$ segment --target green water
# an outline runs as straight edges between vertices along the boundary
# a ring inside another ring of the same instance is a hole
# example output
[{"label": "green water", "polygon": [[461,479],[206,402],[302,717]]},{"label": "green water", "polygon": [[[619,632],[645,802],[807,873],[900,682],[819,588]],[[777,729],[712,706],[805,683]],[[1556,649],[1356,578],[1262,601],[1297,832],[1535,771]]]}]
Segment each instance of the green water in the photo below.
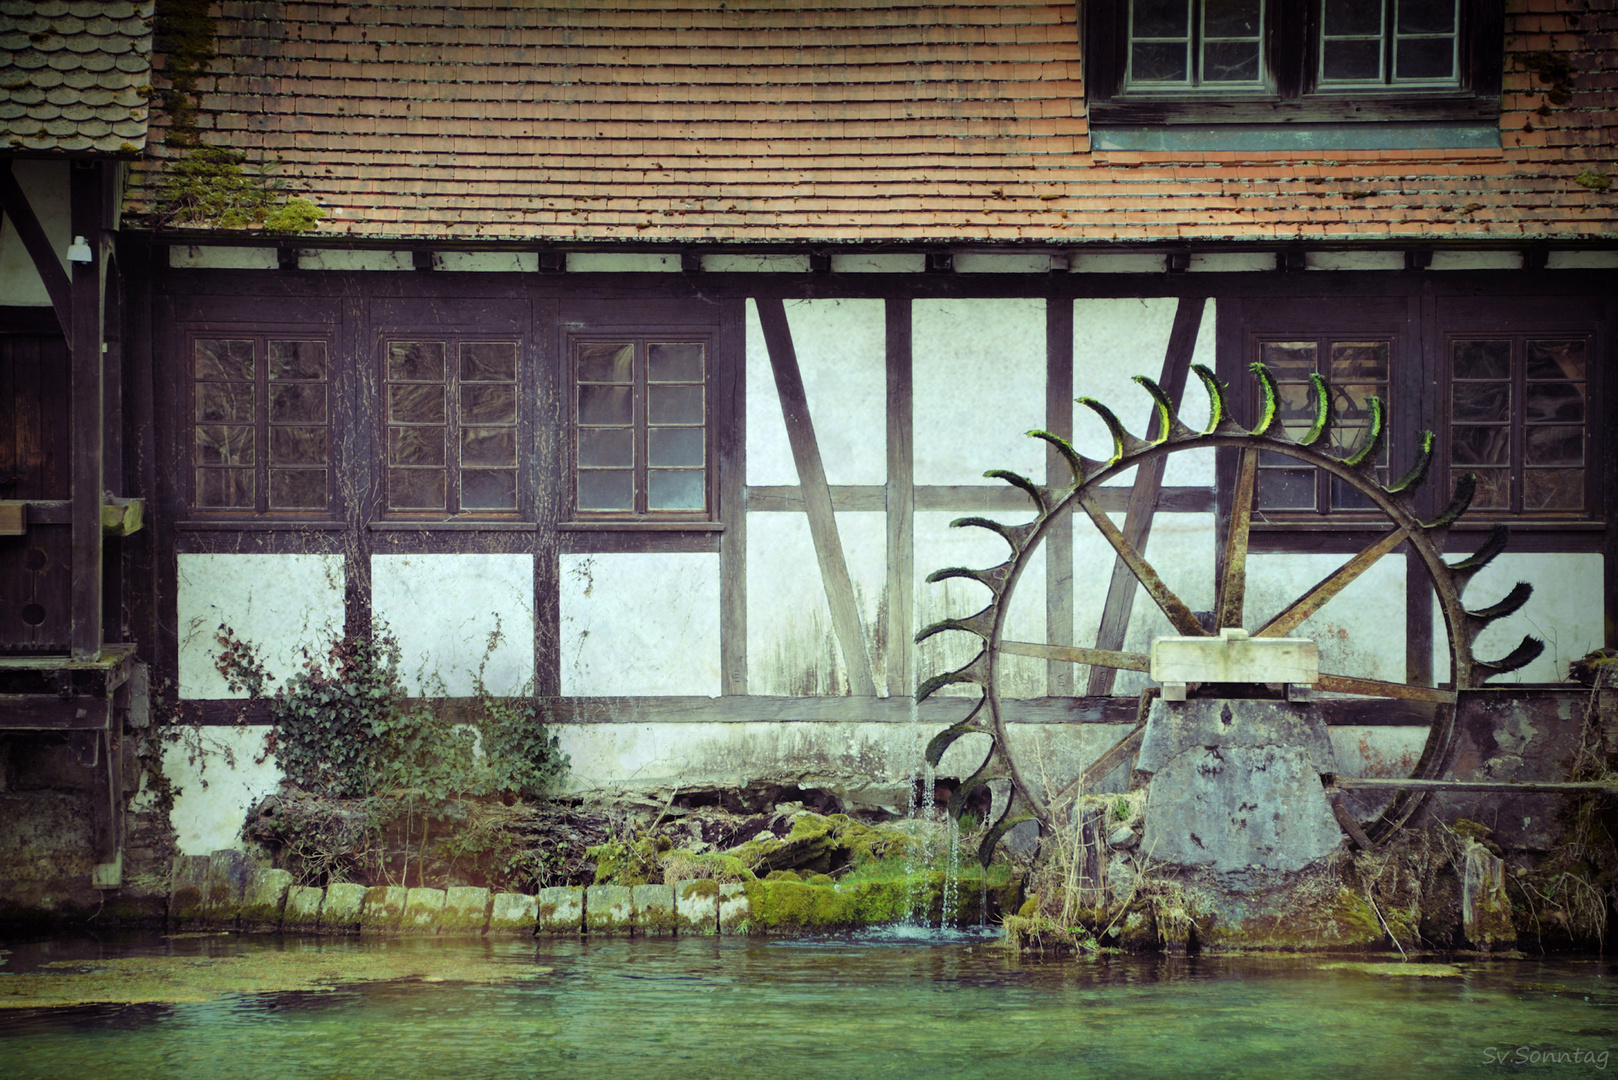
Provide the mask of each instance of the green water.
[{"label": "green water", "polygon": [[[805,943],[748,939],[609,939],[526,942],[324,942],[319,949],[465,949],[467,958],[510,966],[517,979],[488,983],[377,982],[327,991],[236,995],[208,1003],[0,1011],[0,1077],[116,1078],[405,1077],[793,1078],[1285,1077],[1599,1076],[1618,1072],[1618,965],[1609,960],[1458,961],[1459,975],[1421,978],[1326,966],[1344,958],[1108,958],[1043,962],[1016,957],[981,940],[927,942],[875,935]],[[148,954],[229,953],[311,946],[275,938],[13,944],[0,973],[36,970],[45,962]]]}]

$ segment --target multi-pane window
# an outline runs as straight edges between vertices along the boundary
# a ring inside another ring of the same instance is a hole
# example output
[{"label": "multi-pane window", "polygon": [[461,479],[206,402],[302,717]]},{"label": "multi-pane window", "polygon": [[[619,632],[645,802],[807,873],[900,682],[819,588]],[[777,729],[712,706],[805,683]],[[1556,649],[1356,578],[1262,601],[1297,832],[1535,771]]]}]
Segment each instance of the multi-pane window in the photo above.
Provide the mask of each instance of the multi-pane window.
[{"label": "multi-pane window", "polygon": [[1321,88],[1455,84],[1458,80],[1458,0],[1322,0],[1318,80]]},{"label": "multi-pane window", "polygon": [[386,416],[386,503],[388,510],[409,513],[508,512],[517,510],[518,375],[516,342],[418,338],[384,343],[384,389]]},{"label": "multi-pane window", "polygon": [[200,509],[250,511],[322,511],[328,507],[330,454],[328,349],[325,341],[281,339],[267,336],[198,337],[192,341],[192,406],[193,504]]},{"label": "multi-pane window", "polygon": [[1451,341],[1448,456],[1452,474],[1471,472],[1478,477],[1473,508],[1514,512],[1580,511],[1586,508],[1586,444],[1588,339],[1577,337],[1537,337],[1522,335],[1458,337]]},{"label": "multi-pane window", "polygon": [[[1258,355],[1275,377],[1279,398],[1278,422],[1293,441],[1307,434],[1317,415],[1311,374],[1323,375],[1330,386],[1333,418],[1327,441],[1315,447],[1341,459],[1355,453],[1368,435],[1371,417],[1370,397],[1380,397],[1384,403],[1384,428],[1390,415],[1387,409],[1391,344],[1389,339],[1320,337],[1258,342]],[[1338,510],[1370,508],[1370,501],[1342,481],[1284,454],[1265,451],[1260,458],[1257,485],[1257,506],[1272,510]],[[1388,447],[1385,436],[1375,459],[1377,479],[1387,484]]]},{"label": "multi-pane window", "polygon": [[580,340],[573,343],[573,408],[575,456],[574,492],[578,511],[585,514],[654,515],[661,513],[702,513],[708,509],[708,455],[706,382],[708,359],[706,342],[617,337],[612,340]]},{"label": "multi-pane window", "polygon": [[1127,86],[1143,90],[1229,89],[1258,88],[1264,80],[1262,37],[1264,16],[1264,0],[1131,0],[1129,11]]}]

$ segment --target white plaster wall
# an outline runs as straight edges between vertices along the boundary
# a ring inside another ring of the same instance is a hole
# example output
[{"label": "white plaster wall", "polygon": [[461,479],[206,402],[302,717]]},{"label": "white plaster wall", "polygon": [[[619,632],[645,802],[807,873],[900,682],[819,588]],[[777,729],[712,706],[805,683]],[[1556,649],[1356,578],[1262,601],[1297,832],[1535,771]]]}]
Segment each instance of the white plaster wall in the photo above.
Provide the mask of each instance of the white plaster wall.
[{"label": "white plaster wall", "polygon": [[606,554],[566,554],[561,557],[561,693],[570,696],[718,695],[721,691],[719,616],[720,560],[716,553],[614,553]]},{"label": "white plaster wall", "polygon": [[414,271],[414,259],[411,251],[390,251],[355,249],[304,249],[299,252],[298,269],[303,270],[359,271]]},{"label": "white plaster wall", "polygon": [[[68,163],[64,162],[12,159],[13,173],[53,249],[66,270],[66,251],[71,241],[68,170]],[[50,306],[50,298],[12,221],[0,221],[0,299],[0,304],[12,306]]]},{"label": "white plaster wall", "polygon": [[274,270],[278,268],[278,251],[273,247],[216,246],[200,245],[170,245],[170,266],[176,269],[239,269]]},{"label": "white plaster wall", "polygon": [[[886,483],[886,353],[885,308],[882,300],[833,300],[787,301],[785,310],[827,481],[835,485]],[[794,485],[798,480],[767,349],[753,300],[746,304],[747,423],[748,483],[758,485]]]},{"label": "white plaster wall", "polygon": [[435,265],[437,270],[457,272],[538,272],[538,254],[534,252],[465,252],[445,251],[434,253]]},{"label": "white plaster wall", "polygon": [[681,272],[681,257],[676,254],[591,252],[573,252],[566,255],[566,268],[568,272]]},{"label": "white plaster wall", "polygon": [[221,698],[246,696],[231,692],[215,666],[219,650],[215,637],[221,624],[231,628],[239,639],[257,646],[260,659],[277,680],[286,678],[302,664],[304,648],[322,657],[330,640],[341,632],[344,622],[344,575],[341,555],[255,554],[179,554],[178,558],[177,621],[179,644],[179,694],[181,698]]},{"label": "white plaster wall", "polygon": [[265,755],[264,741],[269,729],[265,724],[240,727],[196,727],[185,729],[181,739],[164,745],[163,772],[173,785],[175,796],[169,820],[176,831],[180,855],[206,855],[219,849],[242,849],[242,830],[248,810],[279,787],[283,775],[274,760]]},{"label": "white plaster wall", "polygon": [[[750,694],[800,696],[849,694],[847,667],[835,634],[806,514],[779,512],[749,514],[747,534],[748,690]],[[878,693],[885,694],[886,656],[879,644],[885,635],[886,603],[886,514],[879,512],[840,512],[836,519]]]},{"label": "white plaster wall", "polygon": [[1405,256],[1403,251],[1312,251],[1305,253],[1305,268],[1310,270],[1341,271],[1403,271],[1405,264]]},{"label": "white plaster wall", "polygon": [[[1396,554],[1382,558],[1294,631],[1291,636],[1314,640],[1319,647],[1321,672],[1405,682],[1405,560]],[[1351,558],[1349,554],[1268,554],[1249,554],[1244,626],[1253,632]]]},{"label": "white plaster wall", "polygon": [[1189,257],[1188,272],[1210,272],[1221,273],[1244,272],[1273,272],[1276,268],[1276,254],[1272,251],[1251,251],[1247,252],[1229,252],[1195,253]]},{"label": "white plaster wall", "polygon": [[1548,257],[1547,268],[1555,270],[1566,269],[1607,269],[1618,268],[1618,251],[1551,251]]},{"label": "white plaster wall", "polygon": [[[1079,299],[1074,302],[1073,384],[1075,397],[1091,397],[1112,410],[1126,430],[1141,438],[1146,437],[1155,407],[1149,395],[1133,379],[1137,375],[1160,379],[1177,306],[1178,298]],[[1195,450],[1170,455],[1165,468],[1164,483],[1171,486],[1213,486],[1214,462],[1212,450]],[[1074,403],[1074,446],[1086,456],[1103,460],[1112,455],[1112,441],[1107,427],[1090,408]],[[1188,377],[1178,415],[1194,431],[1208,423],[1209,401],[1200,380],[1192,373]],[[1216,305],[1210,300],[1204,307],[1191,362],[1214,367],[1216,340]],[[1133,469],[1111,480],[1111,484],[1126,485],[1133,482]]]},{"label": "white plaster wall", "polygon": [[985,273],[1028,273],[1045,274],[1052,270],[1054,261],[1060,259],[1066,262],[1064,257],[1049,252],[1037,251],[1026,253],[962,253],[955,255],[953,262],[954,272],[962,274]]},{"label": "white plaster wall", "polygon": [[831,270],[836,273],[923,273],[926,268],[925,255],[920,253],[834,253],[831,257]]},{"label": "white plaster wall", "polygon": [[402,674],[412,693],[427,696],[470,696],[474,691],[474,681],[481,667],[486,690],[495,695],[515,695],[531,689],[534,672],[534,599],[533,556],[524,554],[417,554],[372,556],[372,610],[375,627],[390,631],[400,644]]},{"label": "white plaster wall", "polygon": [[917,300],[913,305],[914,477],[918,484],[986,484],[983,471],[1006,468],[1037,480],[1044,475],[1045,444],[1026,437],[1026,431],[1045,427],[1046,348],[1044,300],[1018,299]]},{"label": "white plaster wall", "polygon": [[[1603,645],[1603,596],[1612,583],[1603,583],[1602,557],[1598,554],[1507,553],[1499,556],[1472,579],[1463,598],[1468,609],[1486,608],[1504,598],[1520,579],[1535,588],[1532,597],[1520,611],[1485,628],[1474,644],[1474,656],[1485,661],[1505,658],[1527,634],[1542,639],[1546,647],[1540,657],[1521,670],[1496,677],[1489,684],[1563,682],[1570,662]],[[1434,675],[1442,679],[1449,666],[1448,635],[1435,604],[1434,619]]]},{"label": "white plaster wall", "polygon": [[702,256],[702,269],[707,272],[755,272],[778,273],[808,273],[810,269],[809,255],[779,254],[712,254]]},{"label": "white plaster wall", "polygon": [[[1009,556],[1009,547],[997,534],[983,528],[950,528],[949,523],[961,514],[919,511],[915,516],[914,543],[916,597],[914,607],[917,631],[942,619],[969,616],[984,608],[993,598],[986,587],[966,579],[950,579],[930,584],[924,579],[934,571],[957,565],[980,570],[1002,563]],[[1010,639],[1038,642],[1047,641],[1045,603],[1045,548],[1042,544],[1033,554],[1014,590],[1004,636]],[[955,669],[972,659],[982,646],[975,634],[948,630],[921,643],[916,650],[916,678],[918,683],[936,674]],[[1033,697],[1046,695],[1046,660],[1005,655],[1002,659],[1000,686],[1002,697]],[[1029,520],[1032,514],[980,514],[1011,525]],[[979,692],[974,686],[943,687],[938,694],[974,696]]]},{"label": "white plaster wall", "polygon": [[1433,251],[1429,270],[1518,270],[1522,268],[1522,254],[1515,251]]},{"label": "white plaster wall", "polygon": [[1071,272],[1090,273],[1162,273],[1165,268],[1165,257],[1161,254],[1133,252],[1096,252],[1075,254],[1070,264]]}]

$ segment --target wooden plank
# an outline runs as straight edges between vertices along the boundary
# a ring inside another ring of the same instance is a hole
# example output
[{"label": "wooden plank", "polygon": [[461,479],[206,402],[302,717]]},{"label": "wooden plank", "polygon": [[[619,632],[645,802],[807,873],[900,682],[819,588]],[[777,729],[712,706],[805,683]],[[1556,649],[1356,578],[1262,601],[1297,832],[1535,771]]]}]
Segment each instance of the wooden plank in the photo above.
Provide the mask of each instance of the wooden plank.
[{"label": "wooden plank", "polygon": [[[560,694],[561,665],[560,558],[566,541],[576,538],[560,534],[557,529],[569,500],[563,491],[571,468],[554,468],[554,463],[566,460],[567,440],[564,435],[567,412],[563,375],[566,359],[558,354],[557,334],[534,333],[532,337],[535,368],[533,373],[538,472],[533,495],[537,528],[533,536],[535,617],[534,633],[536,693],[543,695]],[[559,316],[559,304],[539,299],[530,309],[534,326],[555,326]]]},{"label": "wooden plank", "polygon": [[[64,337],[71,339],[74,325],[71,297],[72,286],[57,254],[35,215],[26,195],[16,180],[9,160],[0,159],[0,211],[13,225],[45,287]],[[94,233],[88,232],[82,234],[88,237],[99,233],[98,227]],[[74,228],[78,229],[79,219],[74,216]]]},{"label": "wooden plank", "polygon": [[1215,608],[1217,615],[1213,629],[1242,626],[1251,517],[1259,451],[1249,448],[1240,452],[1221,566],[1221,571]]},{"label": "wooden plank", "polygon": [[1150,667],[1148,655],[1112,650],[1105,650],[1050,643],[1040,643],[1013,641],[1001,641],[999,648],[1004,653],[1048,659],[1053,663],[1098,665],[1113,669],[1148,671]]},{"label": "wooden plank", "polygon": [[835,519],[832,502],[782,301],[778,298],[755,299],[803,495],[811,534],[827,595],[834,631],[840,644],[853,696],[875,696],[876,692],[855,597]]},{"label": "wooden plank", "polygon": [[1446,703],[1456,701],[1455,691],[1417,685],[1321,673],[1315,685],[1315,689],[1324,692],[1356,694],[1376,697],[1395,698],[1404,700]]},{"label": "wooden plank", "polygon": [[885,303],[886,379],[886,488],[887,638],[886,679],[889,696],[907,697],[914,692],[914,537],[912,312],[910,300],[896,299]]},{"label": "wooden plank", "polygon": [[1588,791],[1618,791],[1618,782],[1608,781],[1467,781],[1382,778],[1353,778],[1333,777],[1335,787],[1348,790],[1405,791],[1541,794],[1569,793]]},{"label": "wooden plank", "polygon": [[1355,555],[1345,564],[1311,588],[1251,636],[1258,637],[1282,637],[1289,634],[1373,565],[1383,556],[1405,541],[1408,533],[1402,528],[1391,532]]},{"label": "wooden plank", "polygon": [[744,300],[725,301],[716,346],[716,425],[715,436],[719,524],[725,529],[720,541],[720,615],[721,693],[728,695],[746,695],[748,682],[747,623],[745,454],[746,376]]},{"label": "wooden plank", "polygon": [[[993,486],[967,485],[913,485],[915,510],[978,514],[997,511],[1026,512],[1032,510],[1028,496],[1021,491],[1003,484]],[[746,492],[749,509],[762,512],[803,512],[804,506],[800,488],[796,485],[762,485],[747,487]],[[886,508],[886,487],[877,485],[837,485],[830,488],[834,510],[880,512]],[[1215,492],[1210,487],[1164,487],[1160,489],[1158,512],[1211,512],[1215,507]],[[1094,488],[1091,494],[1096,504],[1108,512],[1121,512],[1127,509],[1131,487],[1114,485]]]},{"label": "wooden plank", "polygon": [[[1138,465],[1121,535],[1126,547],[1120,547],[1105,515],[1084,507],[1118,552],[1109,584],[1097,640],[1098,649],[1119,649],[1123,644],[1132,612],[1136,583],[1145,564],[1138,554],[1147,545],[1167,457],[1160,456]],[[1180,403],[1207,300],[1200,296],[1185,296],[1178,301],[1159,384],[1172,402]],[[1150,573],[1156,584],[1146,587],[1182,634],[1193,635],[1205,632],[1176,597],[1174,610],[1164,604],[1168,593],[1154,571]],[[1111,693],[1115,675],[1113,669],[1095,668],[1089,673],[1088,692],[1093,695]],[[1158,436],[1158,416],[1154,407],[1147,438]],[[1126,549],[1136,553],[1133,558],[1126,556]]]},{"label": "wooden plank", "polygon": [[[1071,442],[1073,422],[1073,299],[1054,296],[1046,301],[1046,430]],[[1058,646],[1069,646],[1074,643],[1073,524],[1070,512],[1057,515],[1046,528],[1046,642]],[[1046,666],[1047,693],[1056,696],[1072,696],[1075,688],[1075,671],[1069,663],[1053,659]],[[1052,447],[1046,447],[1046,485],[1063,488],[1072,482],[1072,472],[1062,455]]]},{"label": "wooden plank", "polygon": [[72,457],[73,548],[72,561],[72,651],[75,657],[90,658],[100,654],[102,642],[102,572],[103,538],[101,509],[104,486],[103,413],[103,289],[106,252],[102,243],[103,169],[98,163],[73,162],[70,166],[71,234],[85,236],[90,242],[92,261],[71,264]]},{"label": "wooden plank", "polygon": [[105,730],[110,722],[112,699],[81,696],[62,698],[55,695],[0,694],[0,730]]},{"label": "wooden plank", "polygon": [[[1406,681],[1414,685],[1432,685],[1434,678],[1433,649],[1434,645],[1433,604],[1434,597],[1433,588],[1424,563],[1413,547],[1406,552],[1406,623],[1405,627]],[[1445,664],[1444,678],[1452,677]]]}]

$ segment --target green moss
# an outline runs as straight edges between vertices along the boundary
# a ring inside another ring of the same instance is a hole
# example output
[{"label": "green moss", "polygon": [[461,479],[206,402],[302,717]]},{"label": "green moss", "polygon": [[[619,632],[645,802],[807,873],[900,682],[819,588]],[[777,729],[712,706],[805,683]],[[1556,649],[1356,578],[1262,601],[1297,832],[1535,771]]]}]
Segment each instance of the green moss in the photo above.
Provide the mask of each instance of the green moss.
[{"label": "green moss", "polygon": [[720,893],[719,882],[713,879],[695,879],[682,882],[676,886],[679,897],[718,897]]},{"label": "green moss", "polygon": [[662,881],[671,884],[700,879],[729,883],[753,880],[755,876],[742,860],[731,854],[707,852],[697,853],[676,849],[661,856]]},{"label": "green moss", "polygon": [[835,879],[827,874],[814,874],[807,879],[808,883],[819,885],[835,885]]},{"label": "green moss", "polygon": [[802,882],[804,879],[800,874],[793,870],[772,870],[765,875],[764,880],[773,882],[779,881]]}]

